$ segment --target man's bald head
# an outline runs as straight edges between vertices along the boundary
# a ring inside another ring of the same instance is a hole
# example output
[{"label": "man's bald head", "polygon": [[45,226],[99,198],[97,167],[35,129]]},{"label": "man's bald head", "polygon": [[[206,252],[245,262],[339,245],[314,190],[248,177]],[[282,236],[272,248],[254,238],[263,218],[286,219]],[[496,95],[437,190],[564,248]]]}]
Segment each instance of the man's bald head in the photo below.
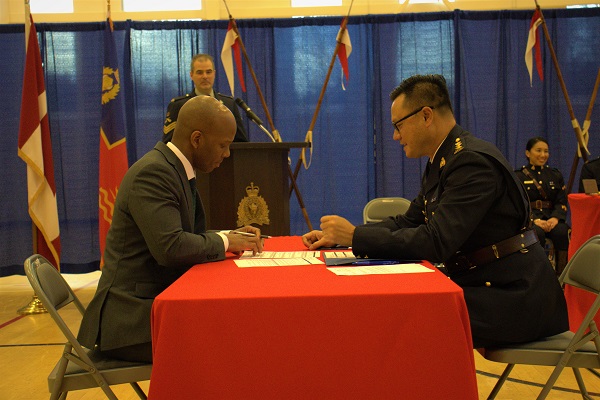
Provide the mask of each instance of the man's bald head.
[{"label": "man's bald head", "polygon": [[193,167],[206,173],[218,166],[224,157],[229,157],[229,145],[233,140],[237,127],[235,119],[230,110],[221,102],[210,96],[196,96],[187,101],[180,109],[172,141],[190,161]]},{"label": "man's bald head", "polygon": [[210,96],[196,96],[187,101],[182,107],[179,112],[177,122],[173,136],[174,144],[180,137],[187,140],[192,132],[198,130],[203,132],[210,133],[217,127],[222,126],[233,125],[234,135],[236,128],[236,123],[232,113],[223,103]]}]

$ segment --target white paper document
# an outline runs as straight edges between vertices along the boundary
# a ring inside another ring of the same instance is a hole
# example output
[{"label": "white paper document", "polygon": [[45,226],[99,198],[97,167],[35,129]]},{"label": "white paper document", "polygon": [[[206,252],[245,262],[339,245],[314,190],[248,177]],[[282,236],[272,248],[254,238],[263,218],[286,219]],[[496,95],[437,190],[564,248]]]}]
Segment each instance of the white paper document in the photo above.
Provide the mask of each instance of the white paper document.
[{"label": "white paper document", "polygon": [[255,255],[252,254],[252,251],[247,250],[241,255],[240,259],[281,259],[312,258],[316,258],[320,257],[320,251],[264,251]]},{"label": "white paper document", "polygon": [[325,258],[356,258],[353,253],[351,249],[346,251],[331,251],[323,252],[324,259]]},{"label": "white paper document", "polygon": [[241,268],[252,267],[266,267],[289,266],[307,265],[320,264],[325,264],[321,260],[315,257],[307,257],[305,258],[246,258],[242,259],[242,258],[234,260],[237,266]]},{"label": "white paper document", "polygon": [[379,265],[373,265],[357,267],[356,266],[350,267],[338,267],[326,268],[337,275],[360,275],[383,274],[393,274],[416,273],[434,272],[433,270],[420,264],[407,263],[405,264]]}]

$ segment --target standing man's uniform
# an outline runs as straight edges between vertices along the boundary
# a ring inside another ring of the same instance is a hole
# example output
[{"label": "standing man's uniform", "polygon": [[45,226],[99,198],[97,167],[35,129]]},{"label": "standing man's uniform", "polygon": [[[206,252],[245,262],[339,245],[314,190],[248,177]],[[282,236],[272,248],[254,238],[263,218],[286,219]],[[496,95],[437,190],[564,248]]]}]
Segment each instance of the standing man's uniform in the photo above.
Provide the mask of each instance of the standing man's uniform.
[{"label": "standing man's uniform", "polygon": [[404,215],[399,215],[379,223],[356,226],[352,242],[354,255],[376,258],[422,259],[445,264],[446,271],[450,278],[463,288],[465,300],[468,308],[474,347],[480,347],[529,341],[568,330],[566,302],[555,274],[533,231],[527,229],[530,223],[527,197],[513,170],[497,148],[489,143],[476,138],[456,124],[441,145],[428,165],[422,182],[421,191]]},{"label": "standing man's uniform", "polygon": [[[179,112],[182,106],[190,99],[197,95],[194,89],[193,91],[183,96],[177,97],[172,99],[167,108],[166,118],[164,122],[162,142],[166,143],[170,141],[173,135]],[[233,98],[213,91],[215,98],[220,101],[231,111],[235,118],[237,126],[234,142],[248,142],[248,139],[238,107]]]}]

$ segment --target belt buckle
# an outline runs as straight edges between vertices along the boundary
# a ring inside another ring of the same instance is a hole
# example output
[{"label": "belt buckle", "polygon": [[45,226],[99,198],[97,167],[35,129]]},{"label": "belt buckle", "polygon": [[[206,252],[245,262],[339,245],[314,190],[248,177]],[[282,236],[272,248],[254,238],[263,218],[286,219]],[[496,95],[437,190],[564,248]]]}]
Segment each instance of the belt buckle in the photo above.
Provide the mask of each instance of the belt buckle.
[{"label": "belt buckle", "polygon": [[536,200],[535,203],[535,208],[540,209],[538,210],[542,210],[543,207],[541,206],[543,205],[541,200]]},{"label": "belt buckle", "polygon": [[457,255],[455,263],[457,268],[457,272],[463,271],[471,269],[475,267],[465,255]]}]

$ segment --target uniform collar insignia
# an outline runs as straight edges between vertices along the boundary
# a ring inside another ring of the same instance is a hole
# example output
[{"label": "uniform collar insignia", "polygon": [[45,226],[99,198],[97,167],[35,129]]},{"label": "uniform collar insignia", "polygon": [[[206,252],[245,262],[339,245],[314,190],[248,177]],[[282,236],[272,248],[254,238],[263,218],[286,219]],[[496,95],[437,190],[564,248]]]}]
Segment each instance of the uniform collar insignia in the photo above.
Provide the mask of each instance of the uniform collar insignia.
[{"label": "uniform collar insignia", "polygon": [[446,162],[445,158],[443,157],[442,156],[439,167],[442,168],[445,166]]},{"label": "uniform collar insignia", "polygon": [[463,146],[462,142],[460,138],[456,138],[455,140],[455,144],[454,155],[462,150],[463,150]]}]

